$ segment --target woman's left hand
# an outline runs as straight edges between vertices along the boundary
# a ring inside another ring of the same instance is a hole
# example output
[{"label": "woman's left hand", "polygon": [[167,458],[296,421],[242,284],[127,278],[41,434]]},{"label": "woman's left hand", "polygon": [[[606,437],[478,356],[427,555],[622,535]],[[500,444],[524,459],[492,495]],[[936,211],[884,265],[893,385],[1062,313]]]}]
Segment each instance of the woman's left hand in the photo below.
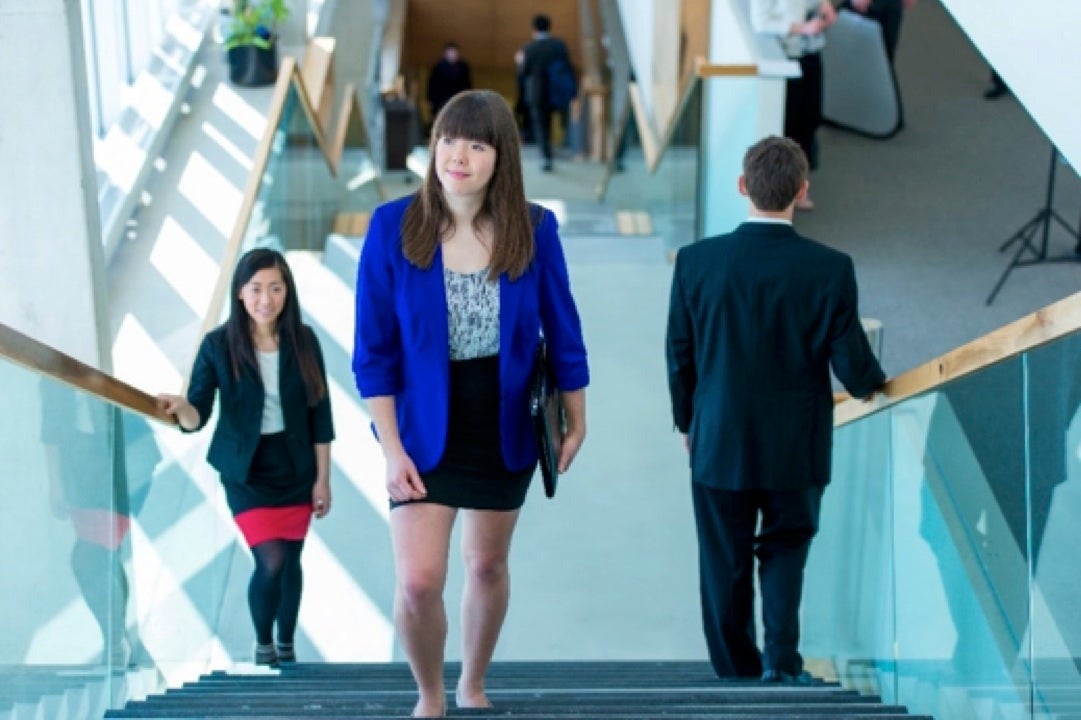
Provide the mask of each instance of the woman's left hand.
[{"label": "woman's left hand", "polygon": [[312,491],[313,514],[317,518],[325,517],[329,513],[331,505],[331,494],[328,477],[317,479]]},{"label": "woman's left hand", "polygon": [[561,474],[567,471],[580,449],[585,437],[585,428],[575,429],[569,426],[563,436],[558,461],[558,470]]},{"label": "woman's left hand", "polygon": [[584,440],[586,432],[585,411],[585,389],[561,393],[564,406],[566,419],[566,430],[563,435],[558,461],[558,473],[566,473],[580,449]]}]

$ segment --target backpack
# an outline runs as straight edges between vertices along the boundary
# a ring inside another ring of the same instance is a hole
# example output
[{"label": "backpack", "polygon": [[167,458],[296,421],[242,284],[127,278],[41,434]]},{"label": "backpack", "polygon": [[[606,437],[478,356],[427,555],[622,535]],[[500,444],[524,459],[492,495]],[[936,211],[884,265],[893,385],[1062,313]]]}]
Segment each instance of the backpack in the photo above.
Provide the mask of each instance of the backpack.
[{"label": "backpack", "polygon": [[564,56],[556,59],[549,63],[545,69],[547,82],[547,95],[548,103],[553,109],[563,110],[567,109],[572,101],[578,94],[578,83],[576,74],[568,59]]}]

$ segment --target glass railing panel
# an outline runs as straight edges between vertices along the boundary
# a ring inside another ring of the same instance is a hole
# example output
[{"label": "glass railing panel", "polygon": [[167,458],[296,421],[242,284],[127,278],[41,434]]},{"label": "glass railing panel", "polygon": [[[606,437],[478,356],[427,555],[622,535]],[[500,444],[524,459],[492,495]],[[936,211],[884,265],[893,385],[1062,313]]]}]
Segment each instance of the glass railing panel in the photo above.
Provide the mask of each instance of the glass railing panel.
[{"label": "glass railing panel", "polygon": [[237,540],[218,476],[204,460],[209,429],[197,434],[185,434],[133,412],[121,411],[117,478],[118,492],[126,498],[131,524],[131,542],[121,547],[129,573],[129,613],[137,613],[138,623],[129,633],[139,667],[153,666],[163,681],[173,686],[193,679],[209,668],[223,666],[235,658],[246,659],[250,650],[250,639],[234,619],[222,616],[230,580],[236,565],[248,562]]},{"label": "glass railing panel", "polygon": [[701,137],[701,83],[696,81],[680,112],[675,126],[668,135],[661,129],[658,141],[666,142],[655,168],[651,169],[640,132],[633,113],[624,113],[626,121],[610,165],[611,173],[603,199],[615,209],[618,234],[629,236],[626,242],[633,243],[638,235],[642,241],[659,237],[663,257],[700,238],[697,210]]},{"label": "glass railing panel", "polygon": [[302,106],[296,84],[291,82],[280,119],[275,129],[271,152],[262,180],[245,238],[244,251],[253,247],[272,247],[279,250],[321,250],[332,228],[339,201],[337,181],[319,144],[310,118]]},{"label": "glass railing panel", "polygon": [[1027,494],[1031,510],[1028,529],[1033,580],[1031,637],[1034,711],[1036,717],[1064,717],[1077,712],[1081,704],[1081,614],[1077,610],[1081,592],[1076,554],[1081,545],[1081,456],[1078,451],[1081,446],[1081,336],[1075,334],[1030,352],[1026,357],[1027,423],[1029,450]]},{"label": "glass railing panel", "polygon": [[[331,130],[319,135],[302,103],[295,80],[290,85],[279,121],[275,129],[271,150],[244,239],[242,251],[256,247],[272,247],[279,250],[323,250],[330,235],[339,227],[356,227],[355,216],[371,212],[382,200],[380,175],[367,140],[358,141],[353,137],[367,138],[362,131],[349,134],[335,173],[327,156],[333,154]],[[351,123],[360,123],[360,118],[350,118]]]},{"label": "glass railing panel", "polygon": [[944,385],[936,392],[910,399],[891,409],[892,418],[894,562],[896,577],[896,661],[897,701],[916,711],[943,717],[1026,718],[1029,683],[1027,664],[1028,585],[1026,500],[1024,488],[1025,446],[1022,360],[1015,358]]},{"label": "glass railing panel", "polygon": [[110,406],[57,382],[43,379],[17,365],[0,359],[0,389],[7,411],[0,415],[0,439],[7,475],[0,487],[0,524],[5,538],[0,556],[0,614],[4,619],[0,642],[0,717],[46,717],[34,709],[74,691],[100,704],[111,697],[131,657],[128,628],[136,619],[128,602],[123,547],[130,542],[130,523],[126,493],[116,479],[112,448],[117,438],[117,414]]},{"label": "glass railing panel", "polygon": [[889,413],[880,413],[835,431],[832,461],[832,479],[823,496],[819,533],[813,542],[806,571],[801,633],[803,653],[813,674],[828,677],[835,674],[846,686],[881,695],[889,702],[896,694],[892,672],[895,631],[893,599],[891,466],[890,461],[891,421]]}]

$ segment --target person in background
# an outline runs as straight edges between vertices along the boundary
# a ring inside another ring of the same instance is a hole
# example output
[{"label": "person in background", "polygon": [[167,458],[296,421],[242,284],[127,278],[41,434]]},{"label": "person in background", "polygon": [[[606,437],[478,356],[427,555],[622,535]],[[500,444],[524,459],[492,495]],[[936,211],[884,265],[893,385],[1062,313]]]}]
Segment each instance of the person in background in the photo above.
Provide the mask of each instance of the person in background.
[{"label": "person in background", "polygon": [[[750,199],[749,218],[731,233],[703,240],[678,251],[670,296],[666,352],[673,419],[689,455],[699,551],[701,610],[711,665],[720,678],[758,678],[767,682],[809,682],[799,650],[799,615],[805,562],[818,526],[821,497],[830,478],[833,402],[830,368],[853,397],[870,397],[886,380],[861,327],[853,262],[849,256],[797,234],[791,225],[797,199],[808,192],[807,163],[800,146],[788,139],[768,136],[746,151],[738,190]],[[759,650],[754,618],[755,559],[763,603],[764,647]]]},{"label": "person in background", "polygon": [[[569,52],[564,41],[551,35],[551,20],[547,15],[539,14],[532,19],[533,39],[523,50],[521,73],[524,85],[526,102],[529,108],[532,124],[534,141],[538,143],[542,157],[542,171],[550,173],[553,169],[553,152],[551,142],[551,132],[552,118],[556,111],[549,100],[547,72],[549,66],[557,60],[566,60],[569,64]],[[564,123],[564,133],[568,129]]]},{"label": "person in background", "polygon": [[[219,472],[233,517],[251,550],[255,564],[248,591],[248,601],[256,635],[255,664],[274,666],[295,660],[294,639],[302,592],[301,553],[312,515],[322,518],[330,511],[330,444],[334,436],[326,375],[320,345],[312,329],[302,323],[297,291],[288,265],[280,252],[256,248],[240,258],[232,278],[230,318],[205,336],[196,357],[186,395],[159,394],[159,407],[176,417],[182,431],[193,432],[207,425],[217,395],[220,414],[208,451],[208,461]],[[272,637],[277,625],[277,643]]]},{"label": "person in background", "polygon": [[[778,36],[787,57],[799,61],[802,76],[787,80],[784,126],[784,135],[799,143],[813,170],[818,164],[816,133],[822,118],[822,99],[823,95],[821,51],[825,44],[824,32],[836,21],[836,12],[829,0],[751,0],[750,10],[752,26],[756,32]],[[808,211],[815,207],[808,193],[801,193],[796,202],[796,209]]]},{"label": "person in background", "polygon": [[469,64],[461,58],[459,46],[453,42],[449,42],[445,45],[442,58],[432,68],[429,74],[427,84],[427,97],[433,122],[441,109],[453,96],[460,92],[471,89],[473,85]]},{"label": "person in background", "polygon": [[569,468],[585,438],[585,388],[589,380],[586,352],[554,213],[525,200],[518,134],[509,104],[493,91],[475,90],[456,95],[437,118],[430,142],[430,166],[418,193],[380,206],[373,213],[359,264],[353,366],[358,391],[365,400],[386,461],[386,485],[390,500],[390,529],[396,569],[395,624],[419,691],[414,717],[438,717],[445,714],[444,661],[447,621],[443,599],[452,527],[461,515],[465,580],[462,602],[462,664],[455,695],[458,708],[490,708],[484,681],[508,607],[510,582],[508,561],[511,538],[538,460],[529,407],[530,384],[539,338],[543,332],[556,384],[566,407],[566,427],[558,463],[560,473]]}]

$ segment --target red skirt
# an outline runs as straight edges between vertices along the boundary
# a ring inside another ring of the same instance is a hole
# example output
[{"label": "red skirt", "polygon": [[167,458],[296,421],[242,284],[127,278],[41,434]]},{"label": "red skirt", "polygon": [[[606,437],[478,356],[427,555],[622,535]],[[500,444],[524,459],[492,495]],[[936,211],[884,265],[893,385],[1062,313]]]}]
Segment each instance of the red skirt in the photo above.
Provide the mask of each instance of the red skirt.
[{"label": "red skirt", "polygon": [[312,516],[312,504],[307,504],[278,507],[258,507],[236,514],[234,518],[250,548],[270,540],[304,540],[308,532]]}]

